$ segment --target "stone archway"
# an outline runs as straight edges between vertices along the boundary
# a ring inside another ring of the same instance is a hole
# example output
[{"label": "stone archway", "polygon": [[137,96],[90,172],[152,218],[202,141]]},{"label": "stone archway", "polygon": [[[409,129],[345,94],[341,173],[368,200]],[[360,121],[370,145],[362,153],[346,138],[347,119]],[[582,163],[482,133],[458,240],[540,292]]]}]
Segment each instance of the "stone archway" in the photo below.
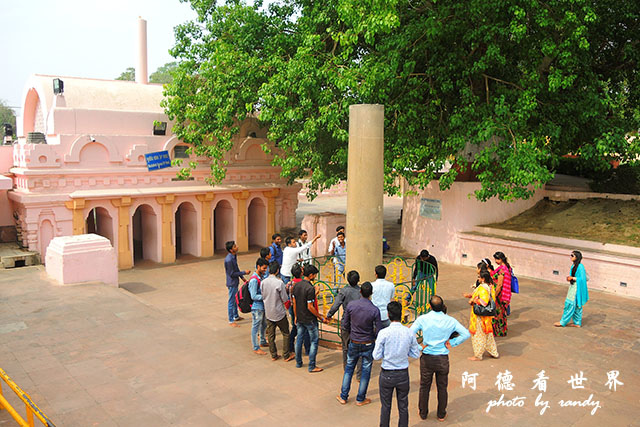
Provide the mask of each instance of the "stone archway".
[{"label": "stone archway", "polygon": [[115,247],[114,242],[113,220],[106,208],[101,207],[96,207],[90,211],[86,219],[86,233],[92,233],[108,238],[114,248]]},{"label": "stone archway", "polygon": [[151,206],[147,204],[141,204],[136,210],[132,219],[132,230],[133,248],[134,266],[137,261],[148,260],[160,262],[158,247],[158,234],[157,215]]},{"label": "stone archway", "polygon": [[262,199],[258,198],[254,198],[250,203],[248,209],[247,221],[248,229],[248,243],[250,247],[253,246],[263,247],[267,246],[267,211],[266,206]]},{"label": "stone archway", "polygon": [[235,231],[234,224],[234,211],[229,201],[225,200],[220,200],[215,207],[213,215],[214,224],[213,228],[214,232],[214,250],[225,250],[225,243],[228,241],[234,240]]},{"label": "stone archway", "polygon": [[197,223],[198,223],[197,212],[193,204],[189,202],[182,202],[179,206],[175,213],[175,241],[176,257],[189,254],[190,255],[197,256],[197,246],[198,242]]}]

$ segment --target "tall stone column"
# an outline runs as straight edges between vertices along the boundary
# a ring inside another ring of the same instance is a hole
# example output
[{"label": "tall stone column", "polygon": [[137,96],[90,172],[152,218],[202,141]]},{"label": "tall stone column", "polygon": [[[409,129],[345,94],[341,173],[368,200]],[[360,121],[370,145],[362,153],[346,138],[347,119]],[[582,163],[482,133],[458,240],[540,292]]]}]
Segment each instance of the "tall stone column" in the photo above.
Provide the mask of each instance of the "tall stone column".
[{"label": "tall stone column", "polygon": [[133,267],[133,258],[130,246],[129,236],[130,214],[130,207],[132,202],[130,197],[123,197],[118,199],[112,199],[111,202],[113,206],[118,208],[118,248],[116,248],[118,252],[118,263],[119,269],[128,269]]},{"label": "tall stone column", "polygon": [[85,224],[83,212],[85,205],[85,199],[73,199],[73,200],[65,202],[65,206],[72,211],[72,219],[73,235],[85,234]]},{"label": "tall stone column", "polygon": [[172,226],[174,222],[174,217],[172,207],[175,200],[175,195],[171,194],[163,196],[156,197],[156,201],[161,205],[162,211],[162,228],[161,232],[162,254],[162,263],[173,263],[176,261],[175,250],[175,246],[172,241]]},{"label": "tall stone column", "polygon": [[211,236],[211,202],[214,197],[214,193],[204,193],[206,194],[196,195],[197,200],[201,201],[202,207],[201,239],[201,257],[209,257],[213,256],[214,249],[213,248],[213,242]]},{"label": "tall stone column", "polygon": [[374,267],[382,262],[383,205],[384,147],[384,106],[376,104],[350,105],[347,187],[347,252],[345,272],[355,270],[359,272],[362,281],[375,279]]}]

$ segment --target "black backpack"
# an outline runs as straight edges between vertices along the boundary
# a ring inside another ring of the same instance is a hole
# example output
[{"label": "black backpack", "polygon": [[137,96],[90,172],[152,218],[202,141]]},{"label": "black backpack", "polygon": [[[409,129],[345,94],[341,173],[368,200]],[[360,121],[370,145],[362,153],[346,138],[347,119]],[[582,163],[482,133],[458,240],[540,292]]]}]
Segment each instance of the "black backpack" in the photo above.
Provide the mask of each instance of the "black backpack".
[{"label": "black backpack", "polygon": [[261,281],[259,277],[254,274],[247,282],[243,284],[240,291],[236,295],[236,301],[239,311],[243,313],[247,313],[251,312],[252,303],[253,303],[249,289],[249,281],[254,278],[258,281],[258,292],[260,292],[260,285]]}]

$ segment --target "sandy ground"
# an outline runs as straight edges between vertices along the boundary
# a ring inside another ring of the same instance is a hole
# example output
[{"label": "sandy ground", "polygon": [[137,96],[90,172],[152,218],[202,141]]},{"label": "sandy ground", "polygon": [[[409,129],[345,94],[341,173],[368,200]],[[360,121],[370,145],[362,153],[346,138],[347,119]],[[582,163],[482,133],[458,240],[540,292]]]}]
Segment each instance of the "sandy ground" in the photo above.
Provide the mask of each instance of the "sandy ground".
[{"label": "sandy ground", "polygon": [[557,202],[546,200],[542,200],[532,208],[502,223],[488,225],[496,228],[550,235],[631,246],[640,247],[640,201],[628,201],[608,199],[588,199],[564,202]]}]

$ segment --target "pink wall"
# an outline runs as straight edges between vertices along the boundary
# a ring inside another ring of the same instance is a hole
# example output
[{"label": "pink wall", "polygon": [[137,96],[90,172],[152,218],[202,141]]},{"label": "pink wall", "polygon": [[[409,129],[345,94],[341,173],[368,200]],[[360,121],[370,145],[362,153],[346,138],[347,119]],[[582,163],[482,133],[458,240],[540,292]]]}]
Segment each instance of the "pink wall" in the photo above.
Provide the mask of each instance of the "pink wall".
[{"label": "pink wall", "polygon": [[[469,195],[480,188],[480,184],[475,182],[455,182],[449,190],[443,191],[439,189],[437,181],[432,181],[426,189],[413,196],[405,196],[403,202],[403,216],[401,236],[401,245],[403,249],[416,254],[422,249],[426,249],[433,253],[438,260],[455,263],[459,263],[460,257],[460,244],[456,236],[457,232],[470,230],[477,225],[503,221],[520,213],[534,206],[542,197],[542,191],[538,191],[531,199],[505,203],[494,198],[486,202],[481,202]],[[421,198],[440,201],[441,207],[440,220],[420,216]]]},{"label": "pink wall", "polygon": [[226,246],[224,246],[227,241],[235,240],[234,213],[232,205],[230,201],[222,199],[214,206],[212,218],[213,220],[213,227],[215,250],[224,250]]},{"label": "pink wall", "polygon": [[0,190],[0,227],[7,226],[11,226],[16,225],[14,221],[13,216],[12,206],[8,198],[7,190]]},{"label": "pink wall", "polygon": [[327,255],[327,250],[330,242],[336,235],[336,227],[340,225],[346,226],[346,215],[334,213],[327,212],[318,214],[305,215],[302,222],[301,228],[307,231],[309,241],[316,235],[321,233],[321,236],[311,248],[311,253],[313,257],[318,257]]},{"label": "pink wall", "polygon": [[0,175],[3,174],[8,173],[10,169],[13,165],[13,145],[0,145]]},{"label": "pink wall", "polygon": [[[457,263],[474,267],[482,257],[490,257],[497,251],[504,252],[516,275],[551,281],[567,285],[566,278],[571,266],[569,255],[572,250],[580,250],[583,255],[583,263],[590,277],[587,287],[621,295],[640,297],[640,248],[628,247],[571,239],[479,227],[472,233],[458,233],[461,253],[468,255],[464,258],[460,257]],[[521,287],[521,292],[526,292],[526,288]],[[626,283],[626,287],[621,286],[621,282]]]}]

